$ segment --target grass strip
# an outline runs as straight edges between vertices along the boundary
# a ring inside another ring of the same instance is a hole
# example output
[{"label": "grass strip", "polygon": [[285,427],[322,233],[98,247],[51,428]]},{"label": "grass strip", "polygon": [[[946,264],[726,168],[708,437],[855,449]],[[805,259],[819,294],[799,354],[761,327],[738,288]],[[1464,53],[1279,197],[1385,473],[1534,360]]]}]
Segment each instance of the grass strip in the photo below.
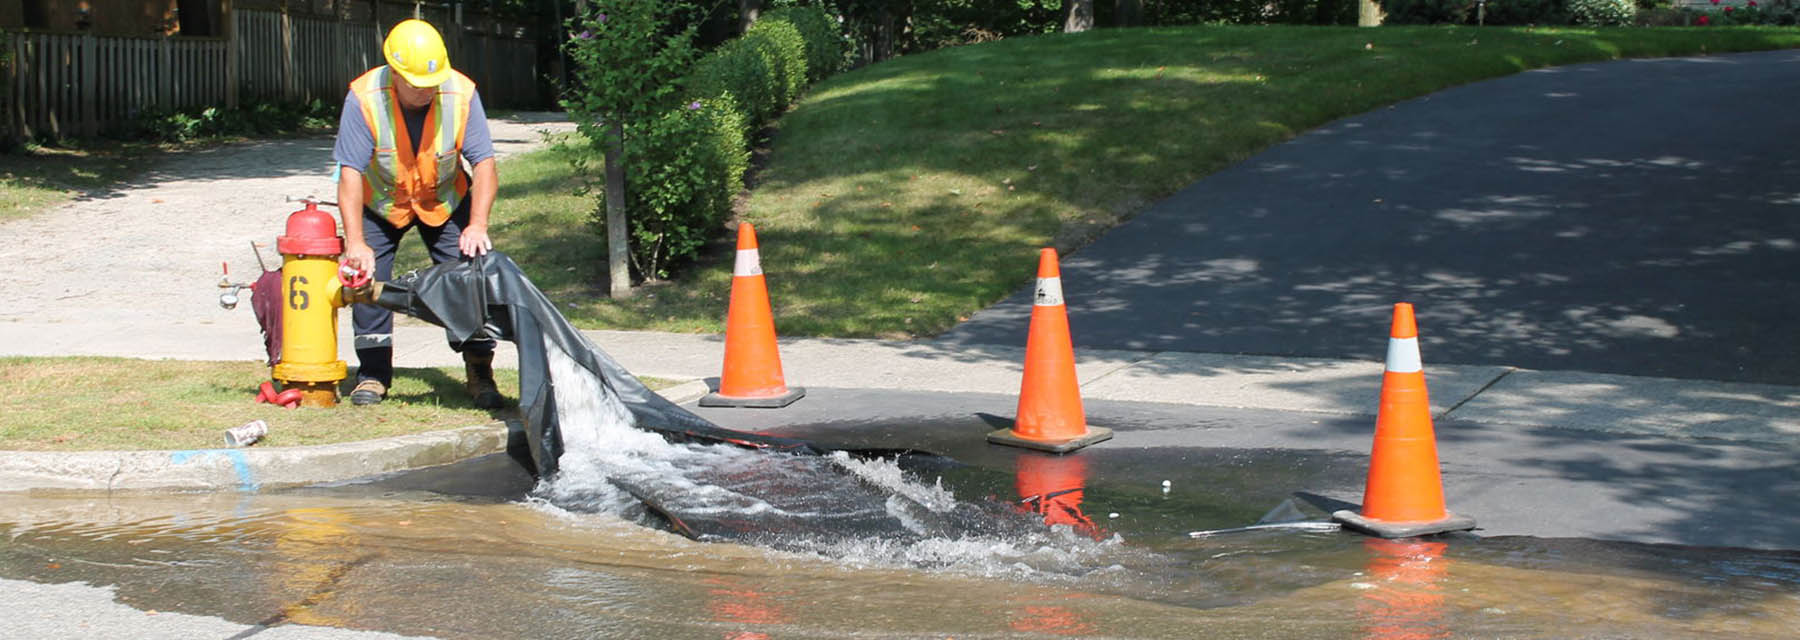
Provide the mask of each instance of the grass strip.
[{"label": "grass strip", "polygon": [[[903,338],[936,334],[1031,281],[1037,247],[1077,248],[1149,204],[1256,152],[1328,122],[1444,88],[1540,67],[1625,58],[1721,53],[1800,46],[1800,30],[1780,28],[1561,28],[1202,26],[1179,28],[1111,29],[1068,35],[1026,37],[907,56],[827,79],[781,120],[769,163],[752,192],[744,217],[756,224],[778,327],[782,335]],[[728,234],[677,282],[648,286],[630,300],[604,297],[602,250],[586,223],[595,200],[542,196],[541,188],[573,188],[572,175],[550,151],[503,164],[499,242],[581,327],[722,332],[732,263]]]},{"label": "grass strip", "polygon": [[149,145],[133,144],[129,145],[111,145],[89,149],[62,149],[35,147],[12,153],[0,153],[0,222],[24,218],[36,213],[73,200],[86,194],[99,194],[137,175],[144,159],[157,151]]},{"label": "grass strip", "polygon": [[[285,408],[253,402],[259,384],[268,378],[269,368],[257,362],[186,361],[85,357],[0,357],[0,450],[42,451],[200,449],[223,447],[223,430],[257,419],[267,420],[271,432],[255,447],[330,444],[483,424],[517,416],[515,407],[492,411],[474,408],[464,387],[462,368],[397,368],[388,400],[378,405],[362,407],[348,405],[348,382],[343,386],[344,403],[335,408]],[[496,369],[497,382],[510,401],[516,400],[517,370]],[[671,381],[645,379],[654,390],[673,386]]]}]

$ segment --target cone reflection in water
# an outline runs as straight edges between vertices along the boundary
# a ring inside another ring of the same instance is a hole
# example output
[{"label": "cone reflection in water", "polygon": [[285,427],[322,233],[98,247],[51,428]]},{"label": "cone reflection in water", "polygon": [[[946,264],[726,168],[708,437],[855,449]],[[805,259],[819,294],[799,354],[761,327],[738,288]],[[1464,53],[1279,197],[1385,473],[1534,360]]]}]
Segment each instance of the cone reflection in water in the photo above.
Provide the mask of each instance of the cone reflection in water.
[{"label": "cone reflection in water", "polygon": [[1451,637],[1445,620],[1445,599],[1443,584],[1448,575],[1451,561],[1443,557],[1447,547],[1446,543],[1411,539],[1367,539],[1364,544],[1370,555],[1367,565],[1368,586],[1357,606],[1358,616],[1366,640],[1426,640]]},{"label": "cone reflection in water", "polygon": [[1040,262],[1029,330],[1017,417],[1014,427],[991,432],[986,439],[993,443],[1063,453],[1112,438],[1110,429],[1091,427],[1087,424],[1080,394],[1070,331],[1063,295],[1057,252],[1050,247],[1040,250]]},{"label": "cone reflection in water", "polygon": [[1446,509],[1432,419],[1412,304],[1399,302],[1394,308],[1376,428],[1361,512],[1341,511],[1333,514],[1334,519],[1357,531],[1390,538],[1416,536],[1475,528],[1474,520],[1451,513]]},{"label": "cone reflection in water", "polygon": [[[1098,627],[1089,621],[1086,615],[1074,608],[1053,604],[1035,603],[1013,608],[1009,611],[1010,618],[1009,627],[1016,632],[1032,634],[1044,634],[1060,636],[1083,637],[1100,635]],[[1067,599],[1078,599],[1088,597],[1080,594],[1069,594],[1060,597]]]},{"label": "cone reflection in water", "polygon": [[738,225],[738,245],[727,322],[723,368],[718,391],[702,398],[698,405],[709,407],[748,407],[771,408],[785,407],[804,396],[804,388],[787,386],[780,359],[770,302],[760,262],[759,246],[752,224],[745,222]]},{"label": "cone reflection in water", "polygon": [[1065,525],[1072,527],[1078,533],[1098,540],[1104,538],[1104,533],[1081,509],[1087,473],[1085,459],[1078,456],[1052,456],[1024,452],[1015,459],[1016,487],[1020,500],[1020,509],[1042,516],[1045,524],[1050,526]]},{"label": "cone reflection in water", "polygon": [[[770,595],[727,578],[715,577],[707,579],[707,609],[712,621],[720,623],[735,623],[747,625],[776,625],[789,623],[784,612]],[[733,628],[722,635],[723,640],[767,640],[773,636],[764,632]]]}]

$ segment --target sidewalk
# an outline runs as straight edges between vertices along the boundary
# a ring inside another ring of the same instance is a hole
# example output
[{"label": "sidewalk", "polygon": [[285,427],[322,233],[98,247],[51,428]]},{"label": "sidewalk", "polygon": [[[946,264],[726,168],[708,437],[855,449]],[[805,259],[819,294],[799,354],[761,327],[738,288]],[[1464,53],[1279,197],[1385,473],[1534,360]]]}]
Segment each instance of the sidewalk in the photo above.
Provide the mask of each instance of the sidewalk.
[{"label": "sidewalk", "polygon": [[[1424,355],[1434,412],[1438,417],[1477,423],[1548,427],[1612,433],[1800,445],[1800,387],[1433,363],[1429,351]],[[1369,361],[1196,353],[1082,349],[1077,339],[1078,370],[1085,399],[1370,416],[1375,414],[1384,353],[1372,353]],[[995,345],[950,345],[928,341],[793,338],[780,340],[783,369],[790,384],[810,387],[1017,394],[1024,349]],[[0,355],[70,356],[89,355],[159,359],[250,360],[259,358],[262,341],[246,309],[232,322],[165,326],[153,334],[109,324],[0,322]],[[722,368],[723,336],[713,335],[595,330],[584,333],[635,375],[686,381],[716,378]],[[459,357],[445,346],[441,329],[407,320],[395,329],[397,366],[459,366]],[[511,343],[501,343],[496,362],[505,368],[517,362]],[[354,361],[346,331],[340,342],[340,357]]]},{"label": "sidewalk", "polygon": [[[1522,535],[1791,550],[1799,524],[1786,508],[1798,490],[1791,463],[1800,447],[1800,389],[1780,386],[1434,364],[1427,351],[1425,365],[1440,441],[1454,452],[1444,461],[1445,492],[1457,496],[1457,509],[1481,516],[1482,535]],[[1347,461],[1337,476],[1315,468],[1303,483],[1310,492],[1348,503],[1360,496],[1361,457],[1371,437],[1383,365],[1379,362],[1188,353],[1090,350],[1077,347],[1078,373],[1091,411],[1130,415],[1134,425],[1089,454],[1115,460],[1153,461],[1161,450],[1179,457],[1146,464],[1183,465],[1208,455],[1311,455]],[[783,340],[780,351],[788,384],[807,387],[808,398],[782,410],[696,410],[727,428],[855,439],[868,436],[970,460],[1007,455],[966,436],[987,416],[1010,416],[1021,379],[1022,348],[988,345],[803,338]],[[469,459],[505,450],[507,428],[494,424],[339,445],[137,452],[10,452],[0,458],[0,492],[251,491],[340,482]],[[242,322],[172,326],[131,335],[100,324],[0,322],[0,355],[104,355],[225,360],[258,360],[261,338],[246,317]],[[589,330],[590,339],[637,375],[689,381],[661,393],[690,407],[722,367],[722,336]],[[437,328],[411,322],[396,328],[397,365],[451,367],[459,361]],[[883,429],[861,433],[861,425],[903,424],[915,417],[925,421],[902,436]],[[499,363],[516,362],[512,346],[503,342]],[[946,416],[960,416],[962,424],[925,424]]]}]

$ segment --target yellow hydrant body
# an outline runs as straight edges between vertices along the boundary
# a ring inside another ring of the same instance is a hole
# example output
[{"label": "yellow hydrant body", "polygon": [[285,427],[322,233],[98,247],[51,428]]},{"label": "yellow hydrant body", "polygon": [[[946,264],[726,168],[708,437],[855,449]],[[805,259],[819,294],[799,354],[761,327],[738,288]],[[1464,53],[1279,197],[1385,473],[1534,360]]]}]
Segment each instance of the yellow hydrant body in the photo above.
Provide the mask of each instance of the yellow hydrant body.
[{"label": "yellow hydrant body", "polygon": [[302,390],[301,406],[328,407],[337,405],[339,384],[347,375],[347,366],[337,353],[337,309],[346,304],[338,277],[338,258],[344,246],[334,218],[309,201],[304,209],[289,215],[285,235],[278,238],[277,249],[283,256],[281,301],[283,306],[281,323],[282,337],[281,360],[274,367],[272,376],[286,387]]}]

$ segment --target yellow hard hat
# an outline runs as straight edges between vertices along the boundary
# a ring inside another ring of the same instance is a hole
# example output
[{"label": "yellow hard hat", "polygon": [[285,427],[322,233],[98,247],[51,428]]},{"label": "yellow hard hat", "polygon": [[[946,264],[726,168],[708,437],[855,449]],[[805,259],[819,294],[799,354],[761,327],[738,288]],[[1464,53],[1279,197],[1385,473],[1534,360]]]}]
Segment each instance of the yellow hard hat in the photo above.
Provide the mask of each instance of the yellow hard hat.
[{"label": "yellow hard hat", "polygon": [[383,47],[384,56],[390,68],[414,86],[423,88],[439,86],[446,80],[451,72],[445,45],[438,31],[427,22],[416,19],[407,19],[395,25],[386,38]]}]

